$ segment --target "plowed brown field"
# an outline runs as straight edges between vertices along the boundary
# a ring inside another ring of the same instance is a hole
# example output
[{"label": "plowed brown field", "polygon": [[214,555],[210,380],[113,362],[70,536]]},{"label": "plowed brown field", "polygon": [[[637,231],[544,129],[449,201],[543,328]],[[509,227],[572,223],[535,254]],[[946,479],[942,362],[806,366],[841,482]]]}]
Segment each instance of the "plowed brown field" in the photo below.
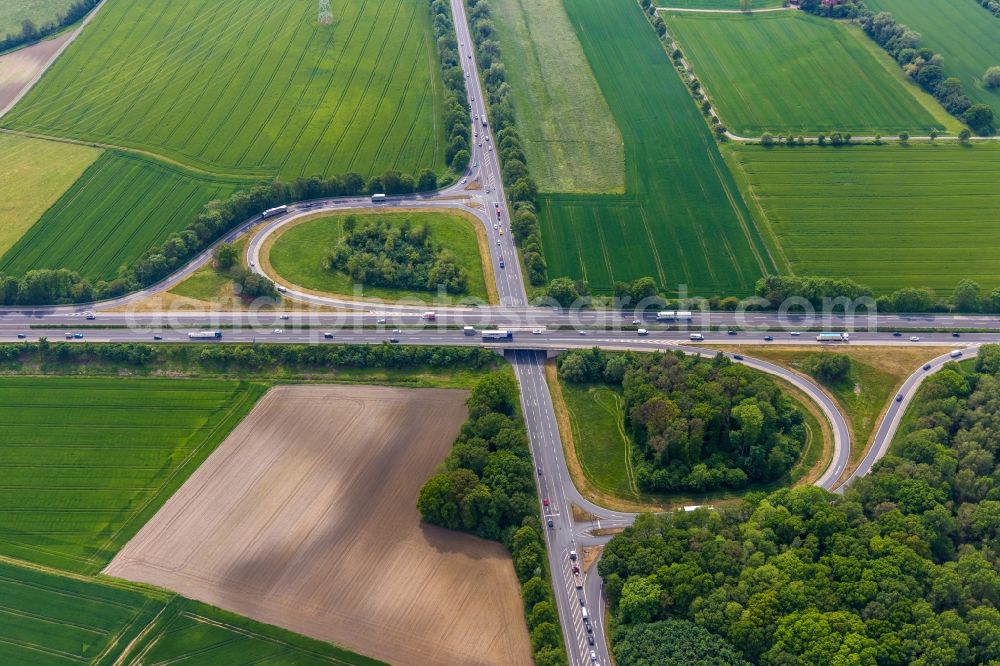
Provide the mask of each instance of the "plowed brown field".
[{"label": "plowed brown field", "polygon": [[498,544],[421,524],[415,505],[420,486],[446,456],[465,416],[465,391],[351,386],[288,386],[274,388],[111,563],[104,573],[157,586],[397,664],[531,664],[531,654],[514,571],[507,551]]}]

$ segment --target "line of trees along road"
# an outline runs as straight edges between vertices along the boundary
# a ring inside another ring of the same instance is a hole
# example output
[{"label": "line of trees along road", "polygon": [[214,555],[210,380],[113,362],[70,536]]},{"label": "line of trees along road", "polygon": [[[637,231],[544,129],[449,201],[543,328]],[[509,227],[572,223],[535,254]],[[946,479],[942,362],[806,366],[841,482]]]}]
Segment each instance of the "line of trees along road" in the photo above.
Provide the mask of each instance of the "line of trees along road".
[{"label": "line of trees along road", "polygon": [[30,20],[24,20],[20,33],[12,34],[8,33],[0,42],[0,53],[35,43],[71,25],[86,16],[102,0],[78,0],[69,7],[64,14],[58,14],[54,20],[38,25]]},{"label": "line of trees along road", "polygon": [[588,351],[572,351],[560,356],[556,362],[561,380],[577,383],[603,382],[620,388],[624,397],[625,425],[635,443],[632,462],[638,487],[646,493],[707,492],[724,488],[736,489],[781,478],[797,462],[806,438],[803,416],[794,403],[767,375],[730,361],[720,354],[710,361],[678,352],[662,353],[606,353],[596,348]]},{"label": "line of trees along road", "polygon": [[522,595],[536,666],[561,666],[567,663],[552,589],[547,576],[546,551],[539,519],[533,467],[527,435],[519,409],[518,387],[513,374],[506,369],[486,376],[473,389],[467,401],[469,416],[450,454],[437,473],[421,489],[417,505],[425,522],[502,542],[511,552],[516,573],[522,585]]},{"label": "line of trees along road", "polygon": [[766,665],[837,666],[954,666],[1000,664],[1000,346],[988,345],[974,363],[950,364],[924,382],[894,448],[867,477],[856,480],[841,497],[812,486],[750,495],[741,506],[657,516],[645,515],[609,543],[599,564],[612,614],[616,653],[622,666],[644,663],[673,664],[672,659],[633,661],[628,656],[664,619],[682,623],[672,631],[686,636],[694,625],[712,634],[695,640],[712,645],[721,640],[749,662]]}]

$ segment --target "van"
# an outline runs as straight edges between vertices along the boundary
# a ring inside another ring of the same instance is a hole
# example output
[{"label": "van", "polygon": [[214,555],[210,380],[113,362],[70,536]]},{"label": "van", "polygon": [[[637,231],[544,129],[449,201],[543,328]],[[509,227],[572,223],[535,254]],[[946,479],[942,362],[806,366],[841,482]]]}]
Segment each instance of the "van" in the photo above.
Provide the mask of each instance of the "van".
[{"label": "van", "polygon": [[951,358],[956,358],[962,356],[962,351],[958,350],[955,350],[949,353]]},{"label": "van", "polygon": [[695,341],[700,341],[704,340],[704,338],[703,334],[697,333],[691,333],[689,337],[690,337],[690,340]]},{"label": "van", "polygon": [[584,621],[589,621],[589,615],[588,610],[585,606],[581,609],[582,611],[582,617]]},{"label": "van", "polygon": [[637,332],[639,336],[646,336],[649,334],[648,333],[647,329],[641,328],[639,328]]}]

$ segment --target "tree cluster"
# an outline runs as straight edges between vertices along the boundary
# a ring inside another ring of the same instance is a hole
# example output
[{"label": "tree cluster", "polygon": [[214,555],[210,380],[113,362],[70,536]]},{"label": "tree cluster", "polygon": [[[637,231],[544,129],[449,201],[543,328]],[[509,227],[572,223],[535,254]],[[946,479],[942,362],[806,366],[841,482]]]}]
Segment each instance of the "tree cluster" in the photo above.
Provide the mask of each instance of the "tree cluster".
[{"label": "tree cluster", "polygon": [[688,620],[726,641],[752,662],[762,664],[889,666],[956,666],[1000,663],[1000,357],[1000,346],[985,346],[973,370],[953,363],[926,380],[914,404],[915,425],[866,478],[857,479],[841,497],[814,487],[784,489],[767,496],[753,493],[741,507],[657,516],[645,515],[608,545],[599,566],[614,618],[623,627],[638,627],[664,619]]},{"label": "tree cluster", "polygon": [[802,413],[768,376],[739,364],[734,364],[720,354],[711,361],[677,353],[656,354],[606,353],[596,348],[588,351],[571,351],[556,360],[560,378],[573,383],[600,382],[620,386],[624,397],[625,425],[634,442],[632,461],[639,489],[649,492],[708,492],[724,488],[741,489],[749,483],[770,482],[783,476],[797,461],[806,438]]},{"label": "tree cluster", "polygon": [[0,40],[0,53],[37,42],[57,32],[81,19],[99,4],[100,0],[77,0],[66,10],[65,14],[57,14],[55,19],[39,26],[30,20],[24,20],[20,33],[14,34],[7,33],[4,38]]},{"label": "tree cluster", "polygon": [[441,287],[452,293],[466,293],[468,274],[451,251],[433,242],[427,225],[414,225],[407,219],[397,226],[383,220],[356,226],[356,219],[351,215],[345,222],[345,232],[327,259],[327,269],[345,273],[358,283],[373,286],[434,291]]},{"label": "tree cluster", "polygon": [[1000,0],[977,0],[978,3],[984,8],[991,12],[995,17],[1000,17]]},{"label": "tree cluster", "polygon": [[538,518],[533,466],[526,432],[518,408],[519,398],[516,380],[508,370],[487,375],[474,387],[467,401],[469,416],[447,459],[436,474],[424,484],[416,504],[426,522],[500,541],[511,551],[515,570],[522,587],[522,595],[536,664],[556,666],[566,663],[555,603],[547,577],[545,546]]},{"label": "tree cluster", "polygon": [[614,628],[611,637],[616,662],[624,666],[689,666],[710,663],[714,666],[750,666],[741,654],[724,640],[690,621],[674,619],[653,622],[619,625]]},{"label": "tree cluster", "polygon": [[993,111],[987,104],[976,104],[963,92],[960,80],[955,77],[949,77],[944,68],[942,56],[925,47],[920,47],[920,34],[899,23],[887,12],[876,13],[867,8],[861,0],[802,0],[800,7],[804,10],[822,16],[854,19],[874,41],[886,50],[918,85],[936,98],[947,111],[967,124],[978,134],[987,135],[994,131]]},{"label": "tree cluster", "polygon": [[471,153],[470,147],[469,110],[466,91],[466,82],[462,67],[450,6],[446,0],[430,0],[429,5],[431,13],[432,27],[437,44],[437,49],[445,91],[444,110],[444,125],[447,135],[447,145],[445,153],[446,163],[456,172],[460,172],[466,168],[469,162]]},{"label": "tree cluster", "polygon": [[849,377],[852,364],[850,356],[843,354],[834,354],[821,353],[809,355],[805,360],[804,368],[808,373],[826,383],[835,383],[843,381]]},{"label": "tree cluster", "polygon": [[400,346],[387,343],[376,345],[209,344],[155,345],[140,343],[103,344],[52,342],[43,339],[36,343],[0,344],[0,363],[22,364],[40,360],[44,363],[54,361],[84,365],[92,369],[103,364],[120,364],[142,368],[161,370],[167,368],[180,370],[197,369],[208,371],[262,371],[331,370],[338,368],[453,368],[457,366],[481,369],[493,366],[497,358],[493,352],[475,347]]},{"label": "tree cluster", "polygon": [[[967,279],[962,279],[949,296],[939,296],[930,288],[906,287],[874,299],[877,310],[884,312],[937,312],[1000,313],[1000,286],[985,294],[979,284]],[[822,309],[825,300],[874,298],[872,290],[849,279],[840,279],[806,276],[784,276],[768,275],[758,280],[755,287],[755,294],[767,302],[759,306],[764,309],[780,307],[787,299],[796,298],[804,299],[815,308]],[[793,304],[788,310],[793,311],[802,308]]]},{"label": "tree cluster", "polygon": [[501,163],[501,176],[513,208],[512,231],[521,248],[521,257],[530,283],[536,286],[544,284],[546,279],[546,267],[543,256],[540,232],[536,215],[537,186],[529,172],[516,125],[510,85],[506,80],[506,70],[501,58],[501,51],[491,13],[487,0],[466,0],[472,37],[476,47],[476,56],[488,97],[494,145]]}]

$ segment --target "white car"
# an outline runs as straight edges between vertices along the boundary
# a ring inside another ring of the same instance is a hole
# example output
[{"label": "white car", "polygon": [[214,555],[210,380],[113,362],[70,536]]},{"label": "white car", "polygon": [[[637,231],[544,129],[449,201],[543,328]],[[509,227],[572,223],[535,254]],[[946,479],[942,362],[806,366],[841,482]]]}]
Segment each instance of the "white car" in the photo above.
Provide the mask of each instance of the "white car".
[{"label": "white car", "polygon": [[250,267],[254,267],[255,265],[254,261],[252,260],[250,260],[249,263]]},{"label": "white car", "polygon": [[401,330],[397,328],[398,329],[393,329],[392,333],[395,334],[400,334],[401,332]]},{"label": "white car", "polygon": [[473,168],[478,168],[478,162],[474,162],[473,164]]},{"label": "white car", "polygon": [[920,341],[920,337],[918,336],[912,336],[908,339],[912,342],[918,342]]},{"label": "white car", "polygon": [[492,146],[490,146],[492,145],[488,146],[488,150],[491,151],[492,151]]},{"label": "white car", "polygon": [[377,319],[377,324],[384,324],[386,323],[386,319],[382,318],[378,318],[380,319]]},{"label": "white car", "polygon": [[532,334],[535,335],[540,335],[543,333],[542,329],[537,328],[532,330]]},{"label": "white car", "polygon": [[461,184],[466,184],[468,179],[467,178],[463,178],[461,181]]},{"label": "white car", "polygon": [[592,663],[597,661],[597,656],[595,651],[591,649],[590,654],[591,659]]},{"label": "white car", "polygon": [[791,336],[795,336],[797,337],[801,335],[802,334],[798,331],[793,331],[789,333]]},{"label": "white car", "polygon": [[501,244],[501,243],[500,239],[497,239],[496,244],[498,246],[502,245]]},{"label": "white car", "polygon": [[587,335],[587,331],[585,330],[580,330],[579,333],[581,336],[585,336]]},{"label": "white car", "polygon": [[493,227],[495,231],[496,230],[498,229],[498,224],[494,223]]},{"label": "white car", "polygon": [[273,332],[276,334],[282,334],[283,332],[283,330],[279,328],[275,328]]}]

